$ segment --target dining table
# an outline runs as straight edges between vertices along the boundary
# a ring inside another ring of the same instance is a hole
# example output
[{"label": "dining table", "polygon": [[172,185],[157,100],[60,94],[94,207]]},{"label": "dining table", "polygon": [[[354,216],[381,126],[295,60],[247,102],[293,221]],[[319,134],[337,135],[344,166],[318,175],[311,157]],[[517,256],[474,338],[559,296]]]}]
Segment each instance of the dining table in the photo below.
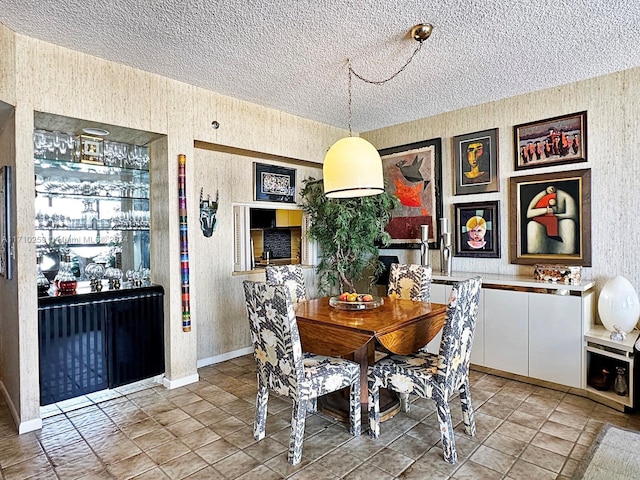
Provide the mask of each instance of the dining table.
[{"label": "dining table", "polygon": [[[367,377],[368,367],[376,361],[376,345],[381,345],[383,351],[404,355],[414,353],[431,341],[443,327],[447,305],[390,297],[381,297],[382,304],[375,308],[356,310],[338,308],[330,305],[330,297],[322,297],[299,302],[295,307],[296,319],[303,350],[320,355],[337,356],[352,360],[360,365],[361,407],[364,412],[368,411],[368,396]],[[348,394],[339,391],[338,395],[325,396],[319,400],[319,409],[344,421],[348,420]],[[380,403],[382,421],[391,418],[399,409],[399,401],[397,395],[381,389]]]}]

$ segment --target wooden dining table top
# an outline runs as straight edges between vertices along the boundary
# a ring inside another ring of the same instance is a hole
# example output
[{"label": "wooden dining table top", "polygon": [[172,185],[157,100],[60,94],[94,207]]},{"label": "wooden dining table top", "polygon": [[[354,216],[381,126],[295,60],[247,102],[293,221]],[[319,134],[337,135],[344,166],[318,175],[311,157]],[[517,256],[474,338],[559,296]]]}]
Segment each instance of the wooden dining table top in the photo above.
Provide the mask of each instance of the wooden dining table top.
[{"label": "wooden dining table top", "polygon": [[322,297],[298,303],[295,307],[295,311],[303,349],[319,354],[335,356],[345,356],[357,350],[375,339],[391,352],[398,354],[414,353],[435,337],[444,324],[446,305],[387,297],[383,297],[383,304],[376,308],[364,310],[342,310],[329,305],[329,297]]}]

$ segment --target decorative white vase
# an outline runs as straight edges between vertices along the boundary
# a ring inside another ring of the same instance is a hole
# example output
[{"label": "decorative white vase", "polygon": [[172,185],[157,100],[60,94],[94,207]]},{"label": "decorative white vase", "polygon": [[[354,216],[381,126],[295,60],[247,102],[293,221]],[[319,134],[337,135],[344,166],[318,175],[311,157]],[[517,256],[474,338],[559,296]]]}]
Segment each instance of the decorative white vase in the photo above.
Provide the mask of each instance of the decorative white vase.
[{"label": "decorative white vase", "polygon": [[621,276],[617,276],[608,280],[603,287],[598,300],[598,310],[601,322],[609,332],[615,331],[614,326],[617,326],[625,332],[629,333],[635,328],[640,316],[640,302],[636,291],[631,283],[625,278]]}]

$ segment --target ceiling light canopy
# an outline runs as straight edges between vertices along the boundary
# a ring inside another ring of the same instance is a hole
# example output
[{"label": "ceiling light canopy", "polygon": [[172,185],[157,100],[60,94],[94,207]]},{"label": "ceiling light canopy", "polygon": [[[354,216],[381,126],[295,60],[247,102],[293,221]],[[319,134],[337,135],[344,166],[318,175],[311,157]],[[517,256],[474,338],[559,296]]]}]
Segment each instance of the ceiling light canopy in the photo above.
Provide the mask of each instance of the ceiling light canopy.
[{"label": "ceiling light canopy", "polygon": [[411,56],[401,68],[387,79],[376,81],[366,79],[353,70],[350,59],[348,59],[348,96],[349,118],[349,136],[338,140],[326,153],[323,166],[323,183],[325,195],[331,198],[349,198],[376,195],[384,192],[384,182],[381,158],[376,148],[369,142],[359,137],[353,137],[351,129],[352,111],[352,75],[366,83],[381,85],[393,79],[407,67],[421,48],[423,41],[430,37],[433,27],[429,24],[414,25],[410,31],[411,37],[419,43]]}]

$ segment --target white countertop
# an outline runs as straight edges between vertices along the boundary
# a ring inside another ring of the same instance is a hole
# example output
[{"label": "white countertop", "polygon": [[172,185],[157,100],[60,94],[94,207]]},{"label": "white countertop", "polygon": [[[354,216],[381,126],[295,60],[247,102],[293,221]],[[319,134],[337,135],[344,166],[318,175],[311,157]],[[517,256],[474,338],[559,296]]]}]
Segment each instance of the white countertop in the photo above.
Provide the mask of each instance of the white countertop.
[{"label": "white countertop", "polygon": [[478,276],[482,277],[483,282],[483,286],[495,285],[506,286],[511,286],[538,289],[549,289],[564,290],[580,292],[585,292],[591,289],[595,286],[595,281],[582,279],[584,280],[579,284],[568,284],[542,281],[533,279],[532,277],[500,274],[491,274],[475,272],[452,272],[450,276],[445,275],[438,271],[432,272],[432,280],[436,283],[444,283],[461,281],[473,277]]}]

